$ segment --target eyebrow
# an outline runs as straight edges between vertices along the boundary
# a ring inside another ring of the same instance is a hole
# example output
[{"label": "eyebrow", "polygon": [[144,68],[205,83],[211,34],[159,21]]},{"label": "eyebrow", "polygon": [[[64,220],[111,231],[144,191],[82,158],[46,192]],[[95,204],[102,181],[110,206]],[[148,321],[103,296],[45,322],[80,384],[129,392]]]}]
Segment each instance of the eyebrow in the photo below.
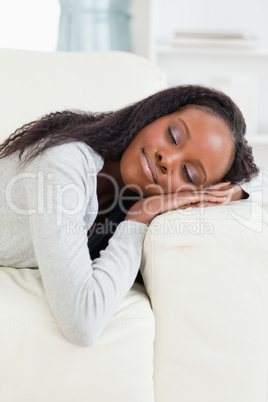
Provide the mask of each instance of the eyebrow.
[{"label": "eyebrow", "polygon": [[186,133],[186,134],[188,141],[191,140],[190,132],[189,131],[188,127],[184,121],[184,120],[178,117],[178,121],[179,120],[183,123]]},{"label": "eyebrow", "polygon": [[203,165],[200,160],[196,160],[196,162],[199,166],[203,172],[205,177],[204,184],[207,180],[207,175]]}]

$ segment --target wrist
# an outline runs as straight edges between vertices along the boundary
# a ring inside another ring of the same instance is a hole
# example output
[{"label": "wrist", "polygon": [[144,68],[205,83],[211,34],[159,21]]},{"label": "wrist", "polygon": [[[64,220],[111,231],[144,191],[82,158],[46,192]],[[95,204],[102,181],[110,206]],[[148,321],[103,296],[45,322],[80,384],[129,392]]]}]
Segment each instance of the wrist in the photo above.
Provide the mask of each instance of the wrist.
[{"label": "wrist", "polygon": [[231,198],[231,201],[235,201],[241,199],[247,199],[249,197],[248,193],[247,193],[238,185],[236,185],[233,187],[234,191]]}]

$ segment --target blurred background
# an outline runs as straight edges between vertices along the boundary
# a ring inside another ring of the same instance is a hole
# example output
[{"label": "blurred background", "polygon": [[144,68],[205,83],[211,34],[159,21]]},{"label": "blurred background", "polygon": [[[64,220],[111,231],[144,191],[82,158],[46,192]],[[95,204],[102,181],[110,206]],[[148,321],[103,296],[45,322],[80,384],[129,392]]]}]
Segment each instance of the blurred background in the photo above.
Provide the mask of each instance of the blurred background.
[{"label": "blurred background", "polygon": [[261,164],[268,164],[268,0],[82,0],[0,0],[0,47],[44,51],[79,51],[118,50],[132,52],[149,59],[160,67],[166,73],[169,85],[176,85],[184,83],[198,83],[218,88],[229,94],[238,104],[246,118],[248,129],[248,139],[257,154]]},{"label": "blurred background", "polygon": [[[58,50],[58,45],[63,46],[63,42],[72,50],[97,50],[92,48],[97,46],[102,50],[109,48],[112,44],[107,40],[109,21],[117,18],[117,25],[120,33],[127,33],[129,23],[131,31],[130,46],[134,52],[145,53],[145,49],[137,47],[136,36],[142,36],[145,43],[151,41],[150,46],[152,47],[158,43],[171,43],[177,31],[190,30],[247,32],[256,38],[260,47],[268,47],[268,0],[132,0],[0,0],[0,47],[47,51],[53,51]],[[61,29],[59,38],[59,23],[69,26],[65,31]],[[139,27],[135,26],[136,19],[143,22]],[[148,56],[152,49],[146,48]]]}]

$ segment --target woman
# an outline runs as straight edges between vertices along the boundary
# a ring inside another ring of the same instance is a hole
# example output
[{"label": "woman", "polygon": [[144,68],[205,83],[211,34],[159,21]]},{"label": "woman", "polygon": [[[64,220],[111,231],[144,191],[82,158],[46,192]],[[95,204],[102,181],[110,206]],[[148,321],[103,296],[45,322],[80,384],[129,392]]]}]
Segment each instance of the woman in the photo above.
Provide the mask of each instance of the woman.
[{"label": "woman", "polygon": [[[253,161],[251,150],[244,138],[245,124],[242,114],[230,98],[218,91],[198,86],[182,86],[164,90],[141,101],[116,112],[96,114],[66,111],[51,114],[20,128],[0,146],[1,188],[1,198],[0,265],[18,267],[39,267],[50,306],[64,335],[73,342],[85,345],[94,343],[117,309],[136,278],[139,269],[143,240],[149,224],[156,215],[179,208],[226,203],[231,199],[241,198],[243,193],[238,185],[235,194],[229,182],[249,181],[258,171]],[[95,248],[94,241],[102,237],[98,232],[96,222],[103,224],[106,218],[113,215],[118,224],[106,248],[102,244],[99,258],[91,258],[89,251]],[[126,208],[122,200],[131,196],[131,203]],[[118,201],[119,208],[115,206],[114,200]]]}]

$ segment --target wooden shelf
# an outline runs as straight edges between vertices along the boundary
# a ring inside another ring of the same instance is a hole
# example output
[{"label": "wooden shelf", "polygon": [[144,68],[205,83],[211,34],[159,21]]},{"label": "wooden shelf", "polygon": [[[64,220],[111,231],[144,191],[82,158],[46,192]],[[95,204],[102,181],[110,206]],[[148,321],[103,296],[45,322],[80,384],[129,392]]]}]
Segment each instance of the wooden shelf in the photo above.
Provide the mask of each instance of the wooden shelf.
[{"label": "wooden shelf", "polygon": [[218,55],[239,56],[256,57],[260,58],[264,58],[268,57],[268,48],[255,48],[229,47],[225,47],[219,48],[207,46],[181,46],[169,44],[157,44],[154,51],[158,54],[185,54],[206,55]]},{"label": "wooden shelf", "polygon": [[246,135],[247,142],[248,141],[250,144],[255,145],[261,145],[268,146],[268,133],[264,133],[262,134],[258,134],[250,135],[252,134]]}]

